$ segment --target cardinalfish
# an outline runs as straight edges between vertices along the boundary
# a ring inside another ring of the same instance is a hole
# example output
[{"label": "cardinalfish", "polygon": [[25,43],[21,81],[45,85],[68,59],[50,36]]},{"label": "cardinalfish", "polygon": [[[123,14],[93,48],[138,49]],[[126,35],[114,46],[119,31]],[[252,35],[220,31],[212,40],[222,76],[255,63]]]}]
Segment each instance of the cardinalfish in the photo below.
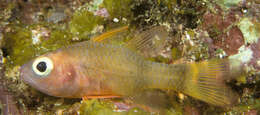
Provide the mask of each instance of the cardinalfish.
[{"label": "cardinalfish", "polygon": [[119,32],[127,30],[127,26],[122,28],[116,29],[103,34],[91,40],[79,43],[53,51],[38,57],[25,64],[21,68],[21,75],[22,80],[34,88],[44,93],[52,96],[70,98],[81,98],[85,96],[88,98],[108,98],[132,96],[136,94],[141,94],[146,91],[152,89],[157,89],[165,91],[174,90],[185,94],[205,102],[218,106],[229,106],[234,104],[237,100],[237,94],[230,89],[224,81],[240,74],[239,69],[232,66],[230,60],[224,59],[212,59],[205,61],[191,63],[169,64],[160,63],[147,60],[139,51],[146,45],[152,49],[153,45],[149,45],[153,40],[161,37],[165,37],[165,31],[160,30],[157,28],[144,31],[139,37],[135,37],[124,45],[118,45],[101,42],[105,39],[109,38]]}]

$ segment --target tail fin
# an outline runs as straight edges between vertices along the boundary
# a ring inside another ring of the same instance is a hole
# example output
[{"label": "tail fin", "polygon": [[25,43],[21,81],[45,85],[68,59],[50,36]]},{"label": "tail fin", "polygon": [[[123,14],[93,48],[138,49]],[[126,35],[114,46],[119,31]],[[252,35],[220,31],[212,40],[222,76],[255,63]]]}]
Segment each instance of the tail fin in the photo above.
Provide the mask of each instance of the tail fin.
[{"label": "tail fin", "polygon": [[218,60],[215,59],[211,60],[198,63],[195,63],[191,64],[191,71],[190,75],[186,76],[185,82],[186,82],[184,87],[185,87],[183,92],[191,96],[211,104],[218,106],[226,107],[227,106],[231,106],[237,102],[238,100],[238,95],[234,92],[231,89],[231,88],[226,85],[225,81],[234,77],[237,76],[241,75],[242,71],[239,71],[239,67],[235,68],[230,66],[230,61],[228,60]]}]

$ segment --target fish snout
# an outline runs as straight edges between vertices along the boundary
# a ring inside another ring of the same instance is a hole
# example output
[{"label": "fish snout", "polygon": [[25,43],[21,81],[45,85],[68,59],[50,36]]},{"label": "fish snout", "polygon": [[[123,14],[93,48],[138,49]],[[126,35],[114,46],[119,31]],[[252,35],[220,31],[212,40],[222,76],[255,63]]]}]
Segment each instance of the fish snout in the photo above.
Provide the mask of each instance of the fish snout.
[{"label": "fish snout", "polygon": [[19,76],[22,81],[28,83],[30,83],[30,81],[29,77],[32,77],[30,76],[31,74],[30,68],[31,70],[31,68],[29,64],[31,64],[29,63],[27,64],[25,64],[20,67],[20,72]]}]

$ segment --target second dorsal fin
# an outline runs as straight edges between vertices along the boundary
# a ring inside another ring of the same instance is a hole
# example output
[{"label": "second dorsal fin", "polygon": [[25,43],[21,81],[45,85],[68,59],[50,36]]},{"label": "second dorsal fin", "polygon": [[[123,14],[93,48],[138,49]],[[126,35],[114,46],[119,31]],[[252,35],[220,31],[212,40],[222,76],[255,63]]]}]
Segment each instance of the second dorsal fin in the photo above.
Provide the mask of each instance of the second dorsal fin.
[{"label": "second dorsal fin", "polygon": [[166,41],[166,40],[168,37],[168,33],[165,27],[161,26],[157,26],[150,28],[144,31],[140,31],[135,33],[136,34],[132,36],[134,37],[126,43],[126,47],[136,51],[142,54],[146,57],[148,57],[156,55],[164,48]]}]

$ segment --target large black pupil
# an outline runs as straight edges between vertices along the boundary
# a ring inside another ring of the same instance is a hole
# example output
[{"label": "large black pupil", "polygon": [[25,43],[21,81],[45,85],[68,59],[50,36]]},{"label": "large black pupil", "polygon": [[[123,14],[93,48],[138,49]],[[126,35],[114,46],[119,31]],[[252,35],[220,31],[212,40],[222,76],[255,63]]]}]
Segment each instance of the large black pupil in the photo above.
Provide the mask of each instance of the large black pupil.
[{"label": "large black pupil", "polygon": [[38,71],[39,70],[40,72],[44,72],[46,70],[47,66],[45,62],[42,62],[38,63],[36,67]]}]

